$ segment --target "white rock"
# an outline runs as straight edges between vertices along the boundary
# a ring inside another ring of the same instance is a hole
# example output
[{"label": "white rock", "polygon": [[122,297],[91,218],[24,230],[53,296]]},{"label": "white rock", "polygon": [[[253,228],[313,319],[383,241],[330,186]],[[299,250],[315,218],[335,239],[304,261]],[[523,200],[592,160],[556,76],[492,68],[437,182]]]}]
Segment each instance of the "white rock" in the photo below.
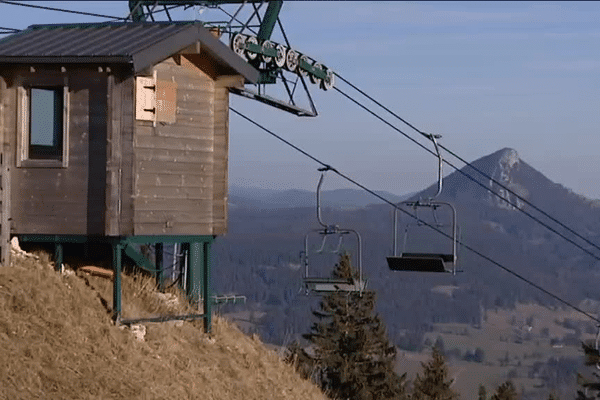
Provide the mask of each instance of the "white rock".
[{"label": "white rock", "polygon": [[145,342],[146,326],[141,324],[136,324],[138,325],[132,325],[131,324],[130,329],[136,340],[140,342]]}]

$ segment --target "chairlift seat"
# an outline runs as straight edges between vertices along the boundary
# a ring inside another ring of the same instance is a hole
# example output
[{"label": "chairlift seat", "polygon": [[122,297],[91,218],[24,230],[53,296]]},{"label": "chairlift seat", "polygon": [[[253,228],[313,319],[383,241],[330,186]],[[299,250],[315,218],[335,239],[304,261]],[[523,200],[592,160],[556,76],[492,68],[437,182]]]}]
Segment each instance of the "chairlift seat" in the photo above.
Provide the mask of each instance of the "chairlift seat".
[{"label": "chairlift seat", "polygon": [[433,272],[452,272],[446,269],[445,263],[452,262],[454,261],[454,254],[422,253],[404,253],[400,256],[387,257],[387,260],[390,270],[399,271]]},{"label": "chairlift seat", "polygon": [[310,277],[304,279],[304,284],[310,292],[319,293],[344,292],[360,292],[365,290],[366,282],[362,281],[363,280],[328,278]]}]

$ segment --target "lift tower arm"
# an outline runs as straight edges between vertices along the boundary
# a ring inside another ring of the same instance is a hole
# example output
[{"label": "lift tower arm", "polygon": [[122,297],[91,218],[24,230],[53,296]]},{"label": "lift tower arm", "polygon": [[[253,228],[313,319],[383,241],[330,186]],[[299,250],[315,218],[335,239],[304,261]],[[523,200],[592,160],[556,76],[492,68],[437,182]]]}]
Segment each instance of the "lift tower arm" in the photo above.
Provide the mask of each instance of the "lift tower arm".
[{"label": "lift tower arm", "polygon": [[270,39],[275,25],[277,21],[281,8],[283,4],[283,0],[278,0],[274,1],[269,1],[268,6],[261,23],[257,38],[262,41]]},{"label": "lift tower arm", "polygon": [[[142,7],[169,6],[192,6],[196,5],[203,6],[217,6],[223,4],[243,4],[247,2],[246,0],[129,0],[129,6],[131,18],[135,22],[141,22],[146,20],[147,16]],[[262,41],[270,39],[282,6],[283,0],[268,1],[268,6],[256,37]]]},{"label": "lift tower arm", "polygon": [[[334,74],[332,70],[311,57],[292,48],[283,29],[279,16],[283,5],[283,0],[128,0],[130,12],[127,19],[138,23],[149,19],[154,21],[164,15],[171,21],[170,10],[182,7],[200,6],[218,10],[227,15],[230,21],[202,21],[204,26],[218,32],[219,38],[222,33],[229,35],[229,40],[224,40],[234,52],[259,71],[259,80],[252,86],[248,82],[244,88],[230,88],[232,93],[259,101],[298,116],[317,116],[316,108],[307,85],[308,81],[324,90],[328,90],[334,87]],[[271,39],[278,28],[281,32],[284,42],[278,43]],[[234,5],[237,10],[229,13],[224,5]],[[301,94],[305,95],[305,104],[301,105],[297,101]],[[243,12],[249,9],[250,14]]]}]

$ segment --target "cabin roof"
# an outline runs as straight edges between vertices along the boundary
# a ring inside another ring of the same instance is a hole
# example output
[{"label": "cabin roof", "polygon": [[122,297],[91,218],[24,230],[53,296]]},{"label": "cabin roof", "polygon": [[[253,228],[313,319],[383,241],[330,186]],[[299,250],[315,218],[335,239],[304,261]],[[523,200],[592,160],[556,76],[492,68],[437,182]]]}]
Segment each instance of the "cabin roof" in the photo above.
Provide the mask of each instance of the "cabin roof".
[{"label": "cabin roof", "polygon": [[133,70],[137,73],[200,41],[202,51],[206,51],[223,67],[243,76],[254,84],[258,78],[258,71],[235,53],[206,29],[201,22],[185,22],[143,22],[109,23],[59,24],[32,25],[25,30],[0,40],[0,63],[125,63],[132,64]]}]

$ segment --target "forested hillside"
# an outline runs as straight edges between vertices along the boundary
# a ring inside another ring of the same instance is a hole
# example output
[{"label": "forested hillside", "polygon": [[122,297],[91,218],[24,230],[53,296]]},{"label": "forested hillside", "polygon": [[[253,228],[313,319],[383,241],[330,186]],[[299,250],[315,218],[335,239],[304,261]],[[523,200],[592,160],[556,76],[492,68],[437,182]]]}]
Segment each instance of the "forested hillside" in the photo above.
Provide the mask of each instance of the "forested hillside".
[{"label": "forested hillside", "polygon": [[[404,348],[419,348],[424,334],[434,323],[445,322],[480,323],[485,309],[513,306],[517,302],[537,302],[541,304],[554,304],[552,299],[465,249],[459,247],[459,269],[463,271],[454,276],[447,274],[425,274],[389,271],[385,260],[392,250],[392,209],[389,205],[376,204],[354,210],[331,208],[323,201],[323,217],[326,222],[358,230],[363,237],[363,264],[369,287],[378,292],[378,309],[384,318],[394,342]],[[248,296],[248,305],[235,309],[222,309],[223,312],[242,312],[236,316],[245,323],[246,328],[260,333],[265,340],[276,343],[284,343],[308,328],[310,311],[318,298],[304,296],[302,289],[302,272],[299,259],[305,233],[319,227],[313,207],[268,210],[245,207],[231,207],[229,234],[216,240],[214,279],[218,293],[233,293]],[[508,200],[566,235],[566,231],[496,184],[467,168],[464,173],[474,176],[483,188],[455,171],[444,179],[444,190],[440,199],[453,203],[457,210],[461,239],[471,247],[551,291],[576,304],[586,299],[600,299],[595,283],[597,261],[511,206],[504,199]],[[475,161],[473,165],[524,198],[594,242],[600,242],[600,209],[597,202],[584,198],[549,180],[520,158],[514,150],[504,149]],[[423,226],[411,231],[408,243],[432,249],[447,246],[449,240]],[[456,287],[449,294],[434,289],[440,285]],[[352,252],[356,246],[349,240],[344,240],[344,246]],[[494,197],[484,189],[491,186],[502,198]],[[433,185],[419,195],[424,197],[435,189]],[[320,266],[326,276],[328,263],[326,259]],[[582,246],[591,247],[577,238],[573,240]]]}]

